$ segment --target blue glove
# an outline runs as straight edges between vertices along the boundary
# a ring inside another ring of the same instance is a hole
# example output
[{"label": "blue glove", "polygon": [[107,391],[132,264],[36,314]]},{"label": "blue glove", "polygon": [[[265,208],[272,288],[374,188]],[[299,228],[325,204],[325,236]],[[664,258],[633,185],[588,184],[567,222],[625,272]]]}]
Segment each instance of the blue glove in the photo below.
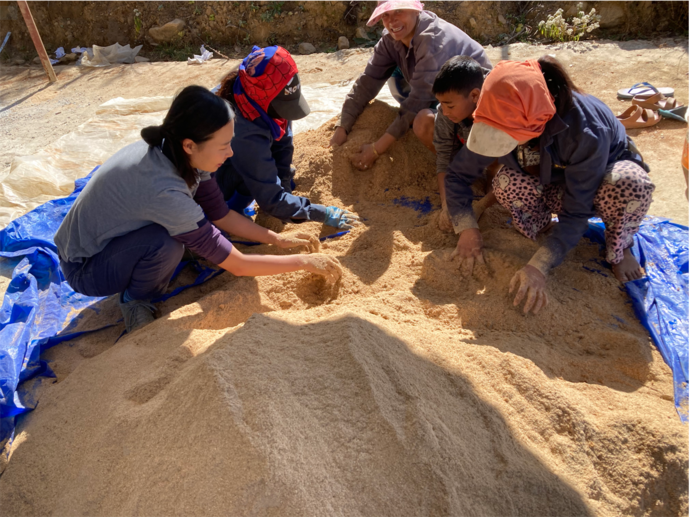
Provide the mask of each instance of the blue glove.
[{"label": "blue glove", "polygon": [[359,217],[350,211],[333,206],[331,206],[326,208],[326,217],[324,224],[341,229],[351,229],[355,224],[359,224]]}]

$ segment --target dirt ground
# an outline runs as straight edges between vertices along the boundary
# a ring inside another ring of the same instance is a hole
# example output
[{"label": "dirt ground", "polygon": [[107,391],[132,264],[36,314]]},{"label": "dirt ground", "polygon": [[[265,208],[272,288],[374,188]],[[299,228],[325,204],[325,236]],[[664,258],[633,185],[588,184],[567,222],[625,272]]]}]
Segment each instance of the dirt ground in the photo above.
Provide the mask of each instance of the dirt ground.
[{"label": "dirt ground", "polygon": [[[100,1],[38,2],[31,5],[32,14],[47,50],[53,51],[62,45],[66,50],[77,46],[110,45],[116,42],[134,47],[143,43],[142,55],[159,60],[186,61],[186,53],[199,50],[199,44],[206,43],[233,58],[254,45],[278,44],[295,53],[300,42],[309,42],[322,52],[334,51],[339,36],[347,36],[352,48],[361,45],[368,46],[358,29],[365,30],[373,39],[382,29],[381,25],[367,28],[366,23],[377,3],[373,1],[353,1],[227,2],[197,0],[193,1],[168,1],[160,3],[133,1]],[[580,9],[588,13],[593,8],[601,16],[600,27],[592,34],[595,38],[612,40],[649,39],[687,35],[688,5],[684,2],[665,2],[583,1],[554,1],[544,3],[529,1],[485,1],[478,2],[434,1],[425,5],[426,9],[462,29],[482,45],[496,44],[514,36],[516,41],[540,42],[535,30],[518,35],[518,27],[528,26],[534,29],[560,8],[567,19],[574,17]],[[12,36],[0,60],[24,59],[30,62],[36,55],[25,24],[14,1],[0,0],[0,34],[12,31]],[[154,47],[149,28],[162,25],[174,19],[181,19],[185,25],[172,41]]]},{"label": "dirt ground", "polygon": [[[584,239],[548,281],[554,301],[540,318],[525,317],[511,306],[505,288],[512,275],[537,248],[505,224],[507,213],[495,205],[481,220],[490,267],[462,280],[447,259],[455,237],[437,231],[437,210],[425,215],[394,203],[395,196],[428,197],[436,207],[433,157],[409,134],[364,176],[348,165],[348,155],[383,129],[394,115],[390,108],[378,102],[365,111],[344,148],[327,151],[328,125],[296,137],[297,192],[319,202],[340,204],[358,212],[366,223],[342,238],[323,243],[321,251],[338,257],[346,272],[335,287],[302,272],[255,279],[224,275],[161,304],[162,318],[113,345],[122,328],[118,326],[53,347],[46,353],[59,382],[43,386],[39,407],[20,423],[8,468],[0,479],[0,515],[86,514],[91,515],[294,515],[339,513],[349,515],[687,515],[687,429],[674,413],[672,376],[610,272],[591,273],[582,266],[599,260],[599,248]],[[149,63],[94,70],[59,68],[60,83],[48,87],[40,69],[0,68],[3,172],[15,156],[32,154],[93,116],[98,105],[111,98],[170,95],[190,82],[211,87],[232,63],[212,62],[199,68],[176,63]],[[578,86],[604,100],[617,113],[630,104],[616,100],[616,90],[642,80],[675,88],[678,101],[688,104],[688,42],[599,42],[560,47],[537,47],[520,44],[489,50],[490,60],[531,58],[550,52],[566,64]],[[630,132],[651,166],[657,189],[650,213],[687,224],[688,208],[679,157],[688,125],[665,120],[652,129]],[[362,69],[370,50],[296,58],[305,84],[352,81]],[[93,318],[116,320],[118,306],[110,299]],[[300,228],[316,233],[324,230],[311,222]],[[257,252],[276,252],[262,245]]]},{"label": "dirt ground", "polygon": [[[78,126],[93,115],[100,104],[115,97],[131,98],[173,94],[185,85],[196,83],[211,88],[237,61],[214,60],[203,66],[197,67],[175,62],[142,63],[131,65],[117,65],[101,69],[90,69],[73,66],[57,66],[58,83],[50,85],[41,67],[14,67],[0,66],[0,134],[3,144],[0,154],[0,179],[6,174],[14,156],[30,155]],[[519,44],[487,49],[490,60],[535,58],[545,53],[553,54],[567,66],[576,84],[585,91],[601,98],[617,113],[624,111],[631,102],[616,100],[616,90],[643,80],[659,85],[675,87],[677,99],[686,105],[688,101],[688,41],[668,40],[655,41],[633,41],[617,43],[601,41],[541,46]],[[652,176],[657,188],[650,213],[671,218],[680,224],[688,224],[688,206],[684,196],[683,178],[679,163],[687,124],[663,119],[660,124],[649,129],[629,131],[652,168]],[[295,57],[303,84],[338,83],[355,80],[371,54],[372,49],[354,49],[330,54],[319,54]]]}]

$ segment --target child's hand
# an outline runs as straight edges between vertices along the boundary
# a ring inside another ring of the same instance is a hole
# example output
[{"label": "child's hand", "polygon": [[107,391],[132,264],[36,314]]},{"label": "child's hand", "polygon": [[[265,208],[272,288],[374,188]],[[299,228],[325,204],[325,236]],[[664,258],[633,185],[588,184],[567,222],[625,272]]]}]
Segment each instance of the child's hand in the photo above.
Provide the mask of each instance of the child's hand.
[{"label": "child's hand", "polygon": [[347,141],[348,134],[343,127],[339,126],[336,129],[333,135],[330,140],[329,145],[332,146],[339,146],[343,144]]},{"label": "child's hand", "polygon": [[360,170],[367,170],[372,167],[374,163],[379,156],[374,147],[374,144],[365,144],[360,147],[360,152],[354,155],[351,159],[353,165]]},{"label": "child's hand", "polygon": [[316,252],[320,249],[320,242],[317,237],[301,232],[293,234],[278,234],[274,243],[277,247],[284,249],[292,248],[300,246],[304,246],[310,254]]},{"label": "child's hand", "polygon": [[448,233],[453,231],[453,227],[451,219],[448,210],[444,207],[439,215],[438,225],[440,230],[444,232]]},{"label": "child's hand", "polygon": [[515,274],[510,283],[510,291],[511,295],[517,286],[518,288],[514,302],[514,306],[518,306],[526,294],[527,296],[523,311],[526,315],[532,309],[532,313],[536,314],[549,303],[546,285],[546,278],[543,273],[536,268],[530,265],[526,265]]},{"label": "child's hand", "polygon": [[451,260],[458,259],[458,267],[461,271],[462,276],[471,276],[475,262],[486,264],[482,253],[483,243],[481,233],[478,229],[471,228],[463,231],[460,235],[457,246],[451,255]]}]

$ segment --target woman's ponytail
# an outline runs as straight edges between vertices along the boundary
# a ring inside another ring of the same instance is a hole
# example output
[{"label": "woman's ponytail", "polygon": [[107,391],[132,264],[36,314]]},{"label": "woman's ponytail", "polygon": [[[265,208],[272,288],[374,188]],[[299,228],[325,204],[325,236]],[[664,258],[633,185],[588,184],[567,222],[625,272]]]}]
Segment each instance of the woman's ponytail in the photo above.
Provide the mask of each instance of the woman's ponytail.
[{"label": "woman's ponytail", "polygon": [[156,147],[160,146],[162,143],[164,138],[163,133],[163,126],[149,126],[141,129],[141,137],[148,145]]},{"label": "woman's ponytail", "polygon": [[581,90],[576,87],[560,62],[551,56],[546,55],[539,58],[538,62],[540,66],[548,88],[554,100],[558,115],[562,117],[573,107],[573,92],[581,93]]}]

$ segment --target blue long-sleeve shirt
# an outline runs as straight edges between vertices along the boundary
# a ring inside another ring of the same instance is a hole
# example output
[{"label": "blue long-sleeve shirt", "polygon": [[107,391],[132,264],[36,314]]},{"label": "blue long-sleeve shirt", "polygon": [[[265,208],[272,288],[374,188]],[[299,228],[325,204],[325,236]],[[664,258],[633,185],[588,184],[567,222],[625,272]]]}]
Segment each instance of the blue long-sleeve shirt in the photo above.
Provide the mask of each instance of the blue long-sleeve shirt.
[{"label": "blue long-sleeve shirt", "polygon": [[[566,254],[577,244],[587,228],[588,219],[594,215],[594,198],[609,166],[618,160],[631,159],[641,162],[641,157],[629,151],[625,129],[612,112],[603,102],[593,96],[573,93],[573,108],[562,118],[556,114],[547,124],[539,140],[541,157],[539,180],[542,185],[564,181],[565,187],[562,212],[559,216],[559,221],[545,243],[535,254],[529,263],[544,272],[560,264]],[[447,206],[457,234],[467,229],[478,227],[472,209],[472,184],[495,158],[482,156],[472,152],[465,145],[457,154],[449,166],[446,180]],[[498,159],[498,162],[511,168],[525,172],[518,163],[516,154],[513,152]]]},{"label": "blue long-sleeve shirt", "polygon": [[292,128],[290,123],[286,133],[279,141],[274,140],[269,127],[260,117],[250,122],[236,109],[235,134],[232,143],[234,155],[226,161],[216,173],[220,185],[226,200],[234,194],[234,188],[231,193],[226,185],[238,186],[244,183],[250,194],[265,212],[285,222],[298,222],[311,221],[324,222],[326,217],[326,207],[322,205],[312,204],[308,198],[292,195],[290,182],[292,178],[291,165],[294,150]]}]

